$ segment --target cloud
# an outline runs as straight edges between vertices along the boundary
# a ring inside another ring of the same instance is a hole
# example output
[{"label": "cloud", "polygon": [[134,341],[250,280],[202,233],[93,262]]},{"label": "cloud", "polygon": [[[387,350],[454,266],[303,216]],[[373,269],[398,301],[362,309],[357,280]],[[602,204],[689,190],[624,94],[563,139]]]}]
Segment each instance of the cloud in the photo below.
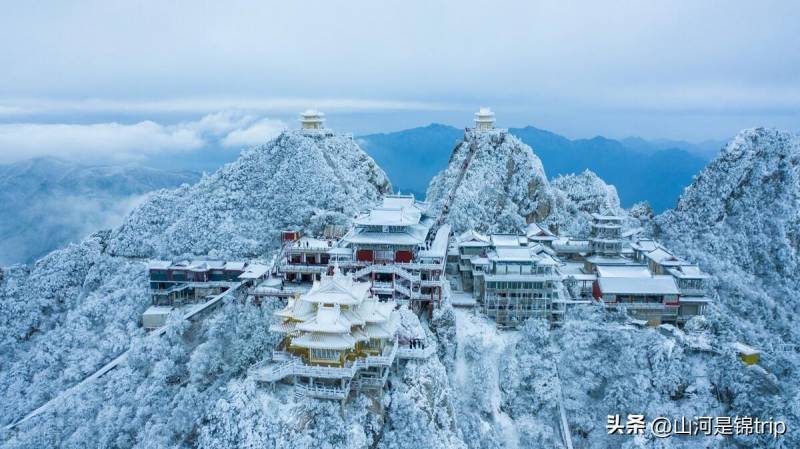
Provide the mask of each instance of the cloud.
[{"label": "cloud", "polygon": [[110,123],[80,124],[24,123],[0,124],[0,163],[8,163],[35,157],[52,156],[73,160],[97,162],[101,161],[120,162],[141,160],[150,155],[162,152],[178,152],[195,150],[220,143],[228,147],[247,146],[266,141],[287,126],[281,121],[233,112],[222,112],[207,115],[196,121],[190,121],[167,125],[148,120],[132,124]]},{"label": "cloud", "polygon": [[7,162],[34,157],[51,155],[74,159],[86,159],[97,158],[117,160],[126,160],[137,159],[145,154],[163,151],[190,150],[202,147],[205,143],[196,133],[183,127],[166,126],[150,121],[145,121],[129,125],[117,123],[81,124],[62,124],[16,123],[0,125],[0,161]]},{"label": "cloud", "polygon": [[256,122],[246,128],[232,131],[226,137],[222,139],[222,144],[227,147],[231,147],[250,146],[265,142],[266,140],[276,136],[283,130],[286,129],[286,124],[281,121],[268,119],[264,119]]}]

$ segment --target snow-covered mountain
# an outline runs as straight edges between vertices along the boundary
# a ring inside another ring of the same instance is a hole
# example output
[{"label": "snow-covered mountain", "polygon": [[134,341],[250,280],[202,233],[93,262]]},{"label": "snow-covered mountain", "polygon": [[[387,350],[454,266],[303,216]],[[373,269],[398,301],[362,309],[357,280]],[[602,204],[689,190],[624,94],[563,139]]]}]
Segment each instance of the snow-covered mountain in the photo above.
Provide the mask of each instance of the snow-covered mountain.
[{"label": "snow-covered mountain", "polygon": [[62,247],[69,242],[75,242],[97,230],[117,226],[134,206],[144,199],[144,194],[154,190],[173,187],[196,181],[199,177],[198,173],[186,171],[171,171],[139,166],[89,166],[52,158],[38,158],[12,164],[0,166],[0,202],[3,212],[0,216],[0,265],[31,262],[55,249]]},{"label": "snow-covered mountain", "polygon": [[685,191],[676,209],[655,218],[655,232],[680,254],[698,262],[716,277],[715,290],[717,302],[709,318],[721,334],[764,350],[762,366],[777,378],[770,395],[748,394],[742,385],[733,394],[732,407],[741,410],[756,410],[761,414],[787,417],[797,423],[800,418],[800,373],[797,368],[800,363],[800,330],[797,325],[798,316],[800,279],[797,274],[800,260],[800,137],[787,132],[760,128],[743,131],[732,140]]},{"label": "snow-covered mountain", "polygon": [[344,224],[356,213],[375,203],[382,195],[391,191],[391,184],[383,171],[358,146],[351,137],[332,133],[309,134],[298,131],[286,131],[264,145],[244,151],[239,159],[193,185],[158,192],[137,208],[114,234],[110,246],[110,252],[115,255],[139,257],[167,257],[193,254],[224,258],[262,255],[277,246],[279,231],[288,228],[319,231],[326,223]]},{"label": "snow-covered mountain", "polygon": [[472,229],[488,232],[514,232],[524,230],[527,224],[534,221],[557,227],[561,232],[579,236],[587,231],[591,212],[623,214],[616,190],[588,170],[581,174],[563,176],[548,182],[543,165],[530,147],[504,130],[496,129],[483,132],[468,131],[454,149],[447,168],[434,177],[428,189],[427,199],[440,210],[447,206],[447,220],[457,232]]},{"label": "snow-covered mountain", "polygon": [[[289,130],[263,146],[246,150],[240,159],[191,186],[157,192],[129,216],[117,230],[98,232],[81,242],[50,253],[30,267],[18,266],[0,270],[0,391],[5,405],[0,410],[0,422],[9,423],[87,376],[131,346],[127,364],[100,382],[91,384],[83,394],[69,397],[40,419],[49,424],[45,433],[36,425],[24,427],[12,438],[3,434],[4,447],[134,447],[164,447],[196,441],[197,422],[211,411],[231,379],[259,359],[274,342],[266,327],[271,310],[233,301],[212,319],[190,327],[178,321],[172,323],[166,339],[146,339],[138,321],[149,302],[145,265],[137,256],[187,253],[229,255],[266,254],[277,245],[276,234],[282,227],[307,228],[345,220],[392,189],[383,171],[347,136],[332,134],[307,135]],[[166,377],[186,379],[180,384],[165,383]]]},{"label": "snow-covered mountain", "polygon": [[447,218],[457,232],[472,229],[483,231],[493,231],[509,232],[523,230],[527,222],[543,220],[551,214],[555,200],[541,162],[529,147],[504,130],[495,129],[481,132],[467,131],[462,141],[457,144],[450,158],[447,168],[433,178],[427,192],[427,198],[434,208],[441,210],[447,207]]},{"label": "snow-covered mountain", "polygon": [[[509,133],[534,149],[550,177],[580,173],[588,169],[600,176],[604,181],[617,187],[621,203],[627,209],[638,202],[647,201],[657,213],[674,206],[682,190],[705,165],[724,146],[724,142],[709,141],[697,144],[679,141],[658,140],[652,141],[635,138],[617,140],[599,136],[586,139],[570,139],[555,133],[531,126],[520,128],[509,128]],[[440,124],[431,125],[394,132],[358,136],[358,142],[380,165],[393,180],[397,190],[424,192],[435,175],[447,165],[454,143],[464,135],[464,129]]]},{"label": "snow-covered mountain", "polygon": [[[192,186],[156,193],[115,231],[103,231],[44,257],[31,267],[17,266],[0,272],[0,394],[4,399],[0,422],[7,423],[80,380],[130,346],[127,362],[12,432],[0,431],[3,448],[79,447],[180,448],[280,447],[285,448],[422,449],[563,448],[561,412],[566,416],[575,449],[729,447],[798,447],[795,433],[780,437],[693,438],[607,435],[607,415],[643,414],[648,417],[743,416],[783,419],[796,424],[799,411],[797,346],[795,277],[780,271],[775,275],[759,271],[757,260],[745,260],[756,246],[787,251],[782,263],[796,263],[792,236],[797,228],[797,137],[759,129],[741,134],[686,192],[678,210],[657,218],[657,229],[669,244],[717,275],[716,302],[708,317],[693,319],[681,330],[639,328],[622,317],[589,305],[572,309],[565,325],[555,329],[533,319],[516,331],[501,331],[477,310],[438,308],[427,326],[406,312],[402,321],[438,340],[438,357],[407,363],[383,396],[360,394],[344,404],[293,397],[285,388],[274,392],[257,386],[243,374],[277,342],[266,326],[275,305],[230,300],[217,313],[200,322],[169,321],[164,338],[147,338],[136,322],[149,302],[145,268],[139,257],[189,254],[269,255],[275,233],[283,227],[314,228],[326,222],[341,222],[391,188],[382,171],[346,136],[311,137],[289,131]],[[580,229],[591,211],[620,213],[616,191],[591,172],[548,180],[532,150],[512,137],[489,133],[475,140],[474,155],[462,180],[458,174],[472,142],[469,137],[455,149],[449,168],[436,177],[429,190],[435,207],[442,207],[448,191],[455,191],[447,220],[459,227],[475,225],[484,229],[518,229],[533,217],[571,231]],[[766,350],[759,366],[746,368],[727,347],[742,340]],[[745,235],[736,230],[746,215],[756,215]]]}]

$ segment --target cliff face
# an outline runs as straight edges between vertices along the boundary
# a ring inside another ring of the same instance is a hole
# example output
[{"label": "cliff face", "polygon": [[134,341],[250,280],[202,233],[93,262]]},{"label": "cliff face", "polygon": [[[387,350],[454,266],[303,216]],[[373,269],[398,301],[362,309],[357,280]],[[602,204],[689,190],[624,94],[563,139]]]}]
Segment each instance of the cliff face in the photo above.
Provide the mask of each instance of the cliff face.
[{"label": "cliff face", "polygon": [[136,209],[113,236],[110,251],[117,255],[144,257],[167,257],[190,254],[238,257],[262,255],[275,247],[279,231],[288,227],[312,230],[326,223],[346,223],[355,213],[377,202],[382,195],[391,192],[391,185],[385,174],[370,157],[366,155],[350,137],[336,134],[307,135],[299,131],[286,131],[263,146],[245,150],[240,158],[192,186],[158,192]]}]

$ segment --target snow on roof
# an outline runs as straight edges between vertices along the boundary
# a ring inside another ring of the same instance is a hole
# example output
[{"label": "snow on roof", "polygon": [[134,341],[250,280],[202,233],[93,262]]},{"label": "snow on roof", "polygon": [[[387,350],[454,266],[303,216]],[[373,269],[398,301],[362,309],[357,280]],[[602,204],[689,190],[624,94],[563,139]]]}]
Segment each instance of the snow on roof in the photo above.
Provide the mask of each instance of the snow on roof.
[{"label": "snow on roof", "polygon": [[537,265],[544,266],[553,266],[558,265],[558,262],[552,257],[548,254],[544,253],[546,254],[540,254],[537,263]]},{"label": "snow on roof", "polygon": [[597,266],[597,272],[600,277],[607,278],[615,277],[620,278],[648,278],[652,276],[647,267],[639,265],[619,265],[607,266]]},{"label": "snow on roof", "polygon": [[202,260],[194,260],[189,263],[188,269],[192,271],[206,271],[210,268],[209,267],[206,261]]},{"label": "snow on roof", "polygon": [[334,334],[326,334],[310,332],[297,337],[292,338],[291,345],[311,349],[330,349],[339,350],[352,349],[355,345],[356,339],[348,333]]},{"label": "snow on roof", "polygon": [[477,255],[470,258],[470,261],[472,265],[486,265],[489,263],[489,259],[485,257],[477,256]]},{"label": "snow on roof", "polygon": [[574,239],[567,237],[559,237],[558,239],[553,241],[552,245],[555,250],[561,252],[584,252],[590,250],[590,244],[588,240]]},{"label": "snow on roof", "polygon": [[426,257],[445,257],[446,255],[449,239],[451,228],[449,224],[444,224],[438,229],[432,242],[429,248],[419,252],[419,257],[425,258]]},{"label": "snow on roof", "polygon": [[408,226],[419,223],[421,218],[421,214],[419,210],[404,208],[389,208],[382,207],[372,209],[366,214],[359,216],[353,222],[358,225],[402,226]]},{"label": "snow on roof", "polygon": [[301,113],[301,116],[306,117],[315,117],[320,116],[318,117],[323,117],[325,114],[320,111],[313,109],[307,109]]},{"label": "snow on roof", "polygon": [[490,260],[498,262],[519,262],[524,261],[531,262],[532,260],[530,249],[526,247],[509,247],[501,246],[496,248],[487,255]]},{"label": "snow on roof", "polygon": [[314,317],[304,322],[298,323],[296,327],[299,330],[310,332],[333,333],[349,333],[352,326],[351,322],[343,316],[339,305],[329,306],[320,305],[318,308]]},{"label": "snow on roof", "polygon": [[517,247],[521,246],[520,236],[513,234],[492,234],[490,237],[491,244],[495,247]]},{"label": "snow on roof", "polygon": [[757,355],[761,353],[761,351],[753,347],[746,344],[737,341],[734,345],[735,350],[740,353],[744,355]]},{"label": "snow on roof", "polygon": [[649,239],[640,239],[630,244],[633,249],[640,251],[652,251],[658,247],[658,243],[656,241]]},{"label": "snow on roof", "polygon": [[258,279],[266,275],[270,271],[270,266],[261,264],[249,264],[246,269],[245,272],[238,276],[239,279]]},{"label": "snow on roof", "polygon": [[382,323],[389,320],[395,305],[394,302],[380,302],[374,298],[367,298],[358,308],[358,313],[366,323]]},{"label": "snow on roof", "polygon": [[626,238],[631,237],[635,235],[641,234],[645,230],[641,227],[630,229],[629,230],[622,232],[622,237]]},{"label": "snow on roof", "polygon": [[382,205],[383,207],[392,208],[404,208],[413,207],[418,208],[423,204],[416,201],[413,195],[388,195],[383,198]]},{"label": "snow on roof", "polygon": [[245,267],[248,264],[245,262],[238,262],[234,261],[232,262],[230,261],[225,263],[224,269],[230,271],[244,271]]},{"label": "snow on roof", "polygon": [[595,213],[592,213],[592,218],[599,221],[623,221],[624,217],[620,216],[612,215],[607,215]]},{"label": "snow on roof", "polygon": [[333,240],[320,239],[312,237],[304,236],[292,242],[289,248],[303,248],[324,250],[332,247],[334,242]]},{"label": "snow on roof", "polygon": [[673,267],[668,269],[668,272],[677,278],[686,279],[705,279],[710,278],[710,275],[700,270],[699,266],[695,265],[680,265],[682,266]]},{"label": "snow on roof", "polygon": [[526,232],[526,235],[529,239],[534,240],[554,240],[558,238],[550,231],[533,222],[528,225]]},{"label": "snow on roof", "polygon": [[408,226],[420,223],[425,208],[425,204],[416,201],[412,195],[390,195],[383,198],[382,205],[372,209],[367,213],[358,217],[353,221],[357,225],[405,226]]},{"label": "snow on roof", "polygon": [[469,242],[476,242],[484,244],[489,244],[490,240],[487,236],[477,232],[473,230],[467,230],[460,234],[456,239],[459,243],[459,245]]},{"label": "snow on roof", "polygon": [[413,235],[407,232],[397,233],[365,232],[359,232],[346,236],[343,240],[350,243],[371,244],[414,245],[418,245],[424,242],[424,236],[420,236],[417,232]]},{"label": "snow on roof", "polygon": [[173,264],[169,261],[159,260],[152,260],[148,262],[148,269],[152,270],[157,269],[167,269]]},{"label": "snow on roof", "polygon": [[168,315],[174,308],[170,306],[151,306],[143,312],[143,316],[159,316]]},{"label": "snow on roof", "polygon": [[311,289],[301,298],[301,301],[314,303],[325,304],[356,305],[361,303],[368,295],[370,283],[366,282],[356,282],[349,276],[342,274],[340,270],[336,267],[333,275],[322,275],[320,282],[315,282]]},{"label": "snow on roof", "polygon": [[680,302],[683,303],[698,303],[707,304],[712,302],[714,301],[710,298],[703,296],[681,296],[680,298]]},{"label": "snow on roof", "polygon": [[635,263],[628,259],[622,257],[604,256],[598,255],[594,255],[587,258],[586,259],[587,262],[597,265],[632,265]]},{"label": "snow on roof", "polygon": [[682,265],[686,264],[686,262],[678,258],[663,248],[659,247],[645,254],[647,258],[660,265],[669,266],[675,266]]},{"label": "snow on roof", "polygon": [[599,277],[597,281],[600,289],[603,294],[622,294],[643,295],[647,294],[660,295],[677,295],[679,291],[672,276],[663,275],[644,278],[639,277],[633,278],[627,278],[613,277],[609,278]]}]

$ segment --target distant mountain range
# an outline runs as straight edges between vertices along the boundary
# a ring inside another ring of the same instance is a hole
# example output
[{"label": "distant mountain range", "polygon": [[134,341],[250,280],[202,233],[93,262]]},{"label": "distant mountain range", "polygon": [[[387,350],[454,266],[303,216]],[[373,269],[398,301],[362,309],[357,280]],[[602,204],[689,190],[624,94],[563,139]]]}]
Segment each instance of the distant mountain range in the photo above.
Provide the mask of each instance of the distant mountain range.
[{"label": "distant mountain range", "polygon": [[[529,126],[524,128],[510,128],[510,132],[532,147],[541,160],[549,177],[591,170],[617,188],[623,207],[629,207],[639,201],[648,201],[657,213],[674,206],[684,187],[690,184],[694,175],[699,172],[714,153],[711,148],[722,148],[723,142],[705,142],[701,144],[665,140],[649,141],[638,138],[615,140],[602,137],[571,140],[554,133]],[[463,130],[445,125],[433,124],[428,126],[390,133],[375,134],[358,137],[359,143],[387,173],[397,189],[414,193],[422,197],[431,178],[446,165],[456,142],[463,137]]]},{"label": "distant mountain range", "polygon": [[120,225],[123,217],[142,199],[143,194],[158,189],[177,186],[184,183],[192,183],[199,179],[199,174],[191,171],[174,171],[136,166],[97,166],[83,165],[52,158],[38,158],[7,165],[0,165],[0,202],[2,209],[0,216],[0,265],[32,261],[70,242],[76,241],[95,231]]},{"label": "distant mountain range", "polygon": [[[74,242],[97,230],[116,226],[147,192],[194,182],[200,178],[198,171],[212,172],[239,156],[240,151],[213,147],[179,155],[165,154],[150,158],[136,166],[107,166],[78,164],[53,158],[39,158],[0,167],[0,202],[3,206],[0,216],[0,265],[31,261],[70,242]],[[652,141],[636,138],[614,140],[601,137],[571,140],[559,135],[529,126],[509,131],[531,147],[542,162],[548,178],[591,170],[617,189],[622,206],[627,207],[646,199],[657,213],[674,206],[683,188],[688,185],[722,143],[708,142],[700,144],[663,140]],[[455,146],[464,136],[464,129],[438,124],[389,133],[374,134],[358,137],[357,142],[386,172],[396,191],[415,194],[419,198],[425,197],[427,187],[435,174],[445,169]]]}]

